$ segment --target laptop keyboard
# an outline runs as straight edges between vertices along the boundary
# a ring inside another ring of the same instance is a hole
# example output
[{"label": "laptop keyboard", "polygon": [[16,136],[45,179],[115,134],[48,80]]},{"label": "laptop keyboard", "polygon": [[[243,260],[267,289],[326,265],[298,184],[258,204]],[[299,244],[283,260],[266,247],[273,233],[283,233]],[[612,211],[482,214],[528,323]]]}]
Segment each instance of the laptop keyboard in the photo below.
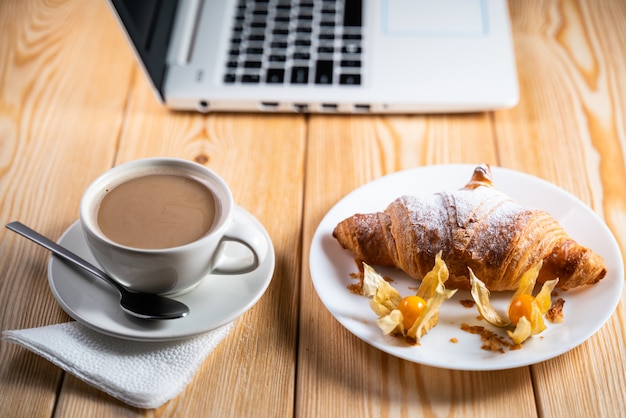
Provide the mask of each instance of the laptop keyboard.
[{"label": "laptop keyboard", "polygon": [[360,85],[362,81],[362,0],[239,0],[227,57],[223,81],[227,84],[242,84],[340,85],[349,86]]}]

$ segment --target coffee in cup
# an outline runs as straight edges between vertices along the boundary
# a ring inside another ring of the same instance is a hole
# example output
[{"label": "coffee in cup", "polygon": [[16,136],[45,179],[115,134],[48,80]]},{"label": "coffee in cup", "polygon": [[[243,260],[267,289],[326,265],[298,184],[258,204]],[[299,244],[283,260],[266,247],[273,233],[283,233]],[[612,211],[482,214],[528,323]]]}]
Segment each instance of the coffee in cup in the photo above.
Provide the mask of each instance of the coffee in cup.
[{"label": "coffee in cup", "polygon": [[167,174],[153,174],[132,179],[106,192],[100,204],[97,215],[97,223],[100,230],[114,242],[126,246],[145,249],[161,249],[188,244],[200,238],[209,232],[215,219],[215,198],[211,190],[201,182],[186,176]]},{"label": "coffee in cup", "polygon": [[[217,271],[223,274],[240,274],[254,270],[265,257],[268,250],[268,243],[262,232],[252,225],[238,223],[233,220],[234,203],[229,187],[216,173],[201,165],[186,160],[171,158],[150,158],[130,162],[111,169],[95,180],[86,190],[81,201],[80,220],[89,248],[100,265],[111,277],[130,290],[169,295],[181,293],[191,289],[210,273]],[[249,248],[249,256],[223,258],[221,254],[222,244],[228,241],[236,242]]]}]

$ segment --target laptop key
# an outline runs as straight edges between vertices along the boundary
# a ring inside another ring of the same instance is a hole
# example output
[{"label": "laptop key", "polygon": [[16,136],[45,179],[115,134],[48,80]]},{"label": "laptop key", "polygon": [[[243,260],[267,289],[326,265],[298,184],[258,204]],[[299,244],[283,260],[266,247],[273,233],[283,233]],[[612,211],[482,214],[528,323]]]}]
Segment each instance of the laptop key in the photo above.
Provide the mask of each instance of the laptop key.
[{"label": "laptop key", "polygon": [[341,74],[340,77],[340,84],[345,85],[360,85],[361,83],[361,78],[360,74]]},{"label": "laptop key", "polygon": [[343,22],[344,26],[353,27],[362,27],[362,0],[346,0],[344,6],[344,17]]},{"label": "laptop key", "polygon": [[327,60],[318,60],[316,63],[315,84],[322,84],[326,85],[328,84],[332,84],[333,78],[333,61]]},{"label": "laptop key", "polygon": [[245,53],[249,55],[259,55],[263,54],[263,50],[264,51],[262,47],[249,47],[245,49]]},{"label": "laptop key", "polygon": [[264,33],[252,33],[248,35],[248,40],[251,41],[264,41],[265,38]]},{"label": "laptop key", "polygon": [[361,61],[359,60],[341,60],[340,62],[340,66],[342,67],[346,67],[357,68],[361,67]]},{"label": "laptop key", "polygon": [[303,52],[295,52],[292,56],[293,59],[296,60],[309,60],[311,56],[310,55],[309,53]]},{"label": "laptop key", "polygon": [[291,83],[294,84],[307,84],[308,82],[309,68],[307,67],[293,67],[291,71]]},{"label": "laptop key", "polygon": [[243,74],[241,78],[241,82],[244,83],[250,84],[259,83],[260,79],[260,76],[257,74]]},{"label": "laptop key", "polygon": [[282,84],[284,80],[284,73],[285,73],[284,69],[276,68],[271,68],[267,70],[266,77],[266,83],[273,84]]},{"label": "laptop key", "polygon": [[358,54],[362,52],[360,45],[356,43],[348,43],[350,44],[346,44],[342,47],[341,52],[345,54]]},{"label": "laptop key", "polygon": [[258,61],[245,61],[243,65],[244,68],[253,69],[258,69],[262,67],[262,62]]}]

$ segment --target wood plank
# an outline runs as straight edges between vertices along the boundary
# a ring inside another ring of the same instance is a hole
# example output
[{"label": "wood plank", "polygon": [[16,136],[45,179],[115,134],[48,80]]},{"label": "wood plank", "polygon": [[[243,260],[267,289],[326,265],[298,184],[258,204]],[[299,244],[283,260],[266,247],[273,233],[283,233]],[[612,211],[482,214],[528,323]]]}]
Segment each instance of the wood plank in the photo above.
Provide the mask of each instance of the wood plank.
[{"label": "wood plank", "polygon": [[373,179],[394,171],[435,163],[497,161],[495,144],[488,114],[458,116],[402,117],[361,117],[311,117],[307,153],[302,296],[296,401],[296,415],[300,417],[331,416],[432,416],[453,415],[501,416],[503,410],[514,410],[525,416],[536,416],[529,367],[491,373],[452,371],[419,365],[390,356],[362,342],[342,327],[323,306],[313,287],[308,270],[310,243],[317,226],[327,211],[348,192]]},{"label": "wood plank", "polygon": [[[107,13],[106,4],[25,2],[1,2],[0,7],[0,54],[3,58],[0,72],[0,218],[3,224],[18,219],[56,240],[78,216],[78,205],[83,190],[92,178],[111,164],[121,126],[127,91],[133,69],[128,52],[121,52],[122,60],[116,62],[123,40],[119,34],[110,33],[110,24],[102,25],[102,13]],[[0,324],[2,330],[33,327],[68,321],[68,317],[55,302],[48,288],[46,271],[49,253],[2,227],[0,233],[0,305],[2,309]],[[0,342],[0,416],[50,416],[54,409],[57,393],[63,374],[58,368],[37,356],[6,342]],[[117,63],[107,71],[103,70],[109,62]]]},{"label": "wood plank", "polygon": [[[594,209],[607,223],[615,235],[624,253],[626,196],[623,192],[626,170],[624,163],[626,83],[626,29],[622,23],[626,18],[626,4],[615,1],[601,1],[590,3],[571,1],[557,3],[547,1],[530,3],[511,2],[519,72],[522,94],[520,105],[510,111],[496,113],[495,118],[499,154],[503,164],[544,178],[571,192]],[[597,334],[577,348],[555,359],[537,365],[532,368],[539,413],[544,416],[613,416],[626,407],[626,396],[623,389],[626,377],[625,352],[622,341],[626,338],[624,302],[608,322]]]}]

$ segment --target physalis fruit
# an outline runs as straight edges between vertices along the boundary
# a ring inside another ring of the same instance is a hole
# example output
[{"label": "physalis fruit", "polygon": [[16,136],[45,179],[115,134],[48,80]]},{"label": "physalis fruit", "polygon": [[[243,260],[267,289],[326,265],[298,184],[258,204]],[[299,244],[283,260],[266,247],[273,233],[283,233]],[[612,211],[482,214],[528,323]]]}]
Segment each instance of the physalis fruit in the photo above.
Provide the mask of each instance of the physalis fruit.
[{"label": "physalis fruit", "polygon": [[540,261],[523,274],[518,288],[512,298],[507,310],[507,318],[502,318],[490,303],[490,293],[482,281],[477,278],[470,268],[470,274],[471,294],[478,308],[479,312],[486,321],[495,326],[504,328],[508,327],[507,333],[515,344],[520,344],[532,335],[536,335],[547,329],[542,316],[549,310],[551,303],[551,293],[558,282],[558,279],[546,281],[537,295],[533,297],[532,292],[535,286],[536,280],[542,265]]},{"label": "physalis fruit", "polygon": [[364,263],[363,295],[371,297],[370,306],[379,317],[377,323],[385,335],[402,335],[409,343],[416,343],[431,329],[437,324],[439,307],[445,300],[451,298],[457,291],[446,289],[444,284],[449,275],[448,269],[439,252],[436,257],[435,265],[431,271],[425,275],[415,295],[404,297],[369,265]]}]

